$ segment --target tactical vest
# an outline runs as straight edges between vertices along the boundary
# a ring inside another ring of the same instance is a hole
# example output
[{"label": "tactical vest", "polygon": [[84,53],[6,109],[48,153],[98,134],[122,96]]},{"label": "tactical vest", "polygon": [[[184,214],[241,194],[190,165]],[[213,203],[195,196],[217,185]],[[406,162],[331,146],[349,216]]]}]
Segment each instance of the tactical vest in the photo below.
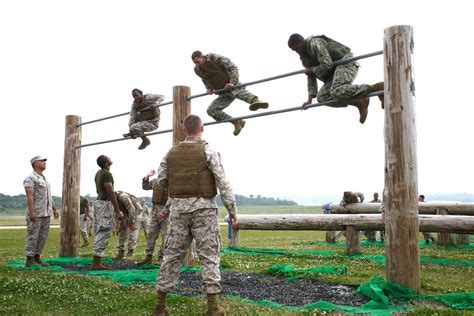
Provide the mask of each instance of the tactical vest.
[{"label": "tactical vest", "polygon": [[225,84],[229,82],[230,78],[226,70],[221,68],[220,66],[211,61],[211,60],[208,56],[208,61],[204,64],[203,68],[198,68],[201,74],[203,79],[215,90],[224,88]]},{"label": "tactical vest", "polygon": [[200,197],[211,198],[217,196],[217,191],[214,177],[212,173],[206,165],[206,157],[204,149],[207,143],[203,140],[198,142],[182,142],[172,148],[167,155],[167,159],[169,186],[169,195],[174,198]]},{"label": "tactical vest", "polygon": [[[141,103],[133,102],[133,109],[140,112],[139,113],[139,117],[138,121],[145,121],[159,119],[160,117],[160,111],[158,107],[153,107],[152,109],[148,108],[156,103],[155,102],[143,100]],[[142,109],[146,109],[141,111],[140,110]]]},{"label": "tactical vest", "polygon": [[[128,216],[130,215],[128,211],[126,206],[120,201],[119,196],[123,194],[127,194],[128,193],[118,191],[120,192],[117,192],[117,200],[120,211],[125,215],[123,216]],[[138,201],[137,201],[136,197],[130,194],[127,195],[130,197],[133,206],[135,207]]]},{"label": "tactical vest", "polygon": [[153,188],[152,203],[154,204],[161,205],[165,205],[167,201],[168,197],[168,190],[167,186],[160,183],[158,181],[154,181],[153,184]]},{"label": "tactical vest", "polygon": [[332,60],[332,61],[336,61],[341,59],[352,50],[348,47],[324,35],[320,35],[318,36],[312,36],[305,40],[306,46],[307,48],[308,46],[308,42],[315,38],[319,38],[325,40],[327,44],[326,48],[329,53]]}]

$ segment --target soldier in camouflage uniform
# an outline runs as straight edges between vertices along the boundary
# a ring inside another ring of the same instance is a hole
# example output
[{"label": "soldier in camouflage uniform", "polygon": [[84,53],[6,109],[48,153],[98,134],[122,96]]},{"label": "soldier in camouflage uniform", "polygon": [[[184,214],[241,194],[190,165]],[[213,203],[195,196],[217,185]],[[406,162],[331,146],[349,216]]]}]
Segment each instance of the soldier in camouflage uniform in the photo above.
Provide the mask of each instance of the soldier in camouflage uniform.
[{"label": "soldier in camouflage uniform", "polygon": [[[302,109],[311,104],[316,96],[318,103],[332,99],[340,101],[330,107],[345,107],[352,105],[358,108],[360,116],[360,123],[364,123],[368,113],[369,98],[366,97],[368,93],[384,90],[383,81],[372,85],[363,84],[358,86],[352,84],[358,73],[359,63],[356,61],[345,63],[334,67],[332,62],[353,57],[350,48],[324,35],[315,36],[311,36],[305,39],[299,34],[294,33],[290,36],[288,42],[288,46],[299,55],[307,76],[308,95],[308,99],[303,105]],[[317,79],[324,83],[320,90],[318,91]],[[382,105],[383,108],[383,96],[381,96]]]},{"label": "soldier in camouflage uniform", "polygon": [[[164,255],[165,233],[167,228],[168,218],[164,211],[168,196],[167,184],[160,184],[154,179],[150,181],[150,177],[156,174],[155,170],[150,170],[142,180],[142,188],[145,190],[153,190],[153,195],[152,199],[153,205],[147,240],[146,254],[146,258],[138,264],[141,265],[152,262],[153,253],[158,236],[162,235],[162,241],[157,256],[157,264],[161,264]],[[166,181],[162,182],[166,183]]]},{"label": "soldier in camouflage uniform", "polygon": [[170,212],[170,220],[167,233],[164,259],[157,277],[156,286],[158,297],[154,315],[164,315],[166,311],[166,294],[174,289],[185,254],[194,237],[196,243],[197,253],[202,263],[203,292],[207,294],[208,304],[208,315],[224,315],[224,310],[218,306],[218,295],[221,291],[219,266],[221,245],[220,232],[217,214],[218,208],[214,200],[218,188],[224,205],[229,213],[232,224],[237,222],[235,198],[229,183],[226,179],[224,170],[220,160],[220,156],[202,138],[203,126],[200,118],[195,115],[188,115],[184,120],[183,125],[186,132],[186,137],[184,141],[172,147],[160,164],[157,181],[168,180]]},{"label": "soldier in camouflage uniform", "polygon": [[81,248],[86,248],[89,244],[89,238],[88,234],[89,224],[92,219],[91,209],[90,207],[90,203],[88,199],[82,196],[80,196],[80,226],[80,233],[82,237],[83,241],[83,245],[81,245]]},{"label": "soldier in camouflage uniform", "polygon": [[118,252],[114,260],[121,260],[124,258],[125,248],[125,244],[128,239],[128,247],[127,258],[132,258],[134,250],[135,250],[138,238],[139,226],[139,219],[142,211],[142,207],[136,197],[132,194],[121,191],[117,191],[116,194],[119,208],[123,215],[122,219],[118,223],[118,247],[117,245]]},{"label": "soldier in camouflage uniform", "polygon": [[58,213],[51,194],[50,186],[42,172],[46,169],[46,159],[41,156],[37,156],[29,160],[34,170],[31,174],[24,179],[23,184],[26,193],[28,206],[26,218],[27,230],[27,234],[25,244],[26,267],[30,267],[35,264],[45,266],[49,265],[41,261],[41,253],[46,243],[48,237],[50,225],[50,218],[53,214],[55,219],[60,218]]},{"label": "soldier in camouflage uniform", "polygon": [[96,190],[98,195],[96,200],[94,203],[94,235],[94,242],[92,251],[93,257],[93,261],[90,268],[92,270],[111,270],[111,268],[102,264],[101,261],[105,254],[105,249],[107,248],[112,232],[112,228],[114,224],[114,212],[115,214],[115,219],[119,220],[124,216],[120,210],[114,188],[114,180],[110,169],[112,162],[110,158],[104,155],[100,155],[97,159],[97,163],[101,169],[96,173],[95,178]]},{"label": "soldier in camouflage uniform", "polygon": [[[249,92],[243,87],[233,89],[234,86],[240,84],[239,79],[238,67],[229,59],[223,56],[216,54],[210,54],[204,55],[199,51],[192,52],[192,59],[195,64],[194,72],[202,79],[208,94],[212,94],[214,90],[227,89],[228,91],[222,93],[211,103],[206,112],[217,121],[220,121],[232,119],[232,117],[222,111],[226,108],[237,98],[250,104],[249,109],[252,111],[268,108],[268,103],[260,101],[258,97]],[[245,121],[241,119],[233,121],[234,129],[233,135],[237,136],[245,125]]]},{"label": "soldier in camouflage uniform", "polygon": [[159,127],[160,113],[158,106],[164,99],[164,95],[152,94],[144,94],[140,89],[133,89],[132,94],[134,101],[131,108],[129,123],[129,132],[122,136],[135,138],[139,136],[142,138],[142,142],[138,148],[139,150],[143,150],[151,143],[148,137],[144,136],[144,132],[150,132],[157,129]]},{"label": "soldier in camouflage uniform", "polygon": [[144,199],[139,199],[139,204],[142,206],[142,210],[141,215],[139,218],[139,224],[140,222],[138,234],[142,228],[146,239],[148,238],[149,226],[149,222],[148,218],[149,212],[148,206],[146,204]]}]

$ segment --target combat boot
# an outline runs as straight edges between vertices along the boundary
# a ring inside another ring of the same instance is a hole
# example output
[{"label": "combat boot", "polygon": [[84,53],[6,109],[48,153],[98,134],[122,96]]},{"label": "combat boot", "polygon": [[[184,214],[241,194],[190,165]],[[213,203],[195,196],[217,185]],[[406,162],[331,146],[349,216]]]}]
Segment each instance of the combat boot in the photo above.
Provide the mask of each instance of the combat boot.
[{"label": "combat boot", "polygon": [[127,260],[131,260],[133,259],[133,255],[134,251],[132,250],[128,250],[126,257]]},{"label": "combat boot", "polygon": [[[368,93],[384,90],[384,82],[379,82],[375,84],[370,86]],[[383,110],[384,108],[384,95],[381,95],[379,96],[378,97],[381,102],[381,106]]]},{"label": "combat boot", "polygon": [[219,306],[218,301],[218,294],[216,293],[214,294],[207,294],[208,304],[208,308],[207,315],[210,316],[218,316],[225,315],[225,313],[224,309]]},{"label": "combat boot", "polygon": [[359,122],[362,124],[364,124],[368,114],[368,107],[370,100],[369,98],[362,98],[364,99],[359,99],[350,101],[350,105],[353,105],[357,107],[359,111],[360,117]]},{"label": "combat boot", "polygon": [[139,150],[143,150],[144,149],[149,145],[150,145],[151,142],[148,137],[144,136],[142,136],[142,142],[138,148]]},{"label": "combat boot", "polygon": [[146,255],[146,258],[142,261],[141,261],[136,264],[140,266],[146,264],[151,264],[152,262],[152,257],[154,256],[150,255]]},{"label": "combat boot", "polygon": [[114,260],[120,260],[124,259],[124,250],[119,250],[117,254],[113,259]]},{"label": "combat boot", "polygon": [[90,267],[90,270],[112,270],[112,268],[108,266],[103,265],[101,262],[101,260],[102,258],[97,256],[93,256],[93,261]]},{"label": "combat boot", "polygon": [[42,261],[41,260],[39,253],[38,255],[37,253],[34,257],[34,262],[35,260],[36,264],[38,264],[42,266],[49,266],[49,264],[47,264]]},{"label": "combat boot", "polygon": [[259,109],[267,109],[269,105],[267,102],[263,102],[261,101],[256,97],[254,98],[253,98],[249,107],[250,112],[251,111],[255,111]]},{"label": "combat boot", "polygon": [[246,122],[244,120],[240,119],[238,120],[233,122],[235,128],[234,129],[234,133],[233,131],[234,136],[235,136],[239,135],[244,126],[245,126]]},{"label": "combat boot", "polygon": [[157,294],[157,299],[154,312],[154,316],[162,316],[167,315],[168,312],[166,308],[166,292],[162,292],[158,291]]},{"label": "combat boot", "polygon": [[28,267],[33,267],[31,266],[38,264],[35,261],[33,256],[28,256],[27,255],[26,260],[25,266]]}]

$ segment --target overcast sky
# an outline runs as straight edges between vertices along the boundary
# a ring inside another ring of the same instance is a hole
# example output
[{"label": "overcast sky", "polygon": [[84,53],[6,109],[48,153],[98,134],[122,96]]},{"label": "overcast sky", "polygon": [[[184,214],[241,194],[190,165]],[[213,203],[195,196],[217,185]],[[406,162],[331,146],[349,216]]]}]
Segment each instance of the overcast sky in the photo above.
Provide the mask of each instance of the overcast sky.
[{"label": "overcast sky", "polygon": [[[0,1],[0,89],[3,114],[0,129],[2,150],[0,192],[11,195],[25,193],[21,182],[31,171],[30,158],[41,153],[48,158],[46,176],[51,183],[53,194],[62,195],[65,115],[79,115],[86,121],[129,111],[132,100],[131,90],[138,87],[146,93],[160,93],[171,101],[173,85],[190,86],[192,95],[205,92],[204,86],[194,72],[190,55],[195,50],[220,54],[230,58],[239,67],[241,83],[302,69],[298,56],[287,47],[288,36],[296,32],[306,36],[324,34],[350,46],[355,56],[383,49],[384,29],[394,25],[414,26],[417,142],[418,150],[418,187],[420,193],[474,192],[473,184],[474,174],[472,149],[474,105],[469,93],[472,89],[474,68],[469,54],[474,50],[472,38],[474,23],[469,1],[337,1],[242,1],[235,2],[209,1],[17,1]],[[205,127],[204,138],[221,154],[224,166],[235,193],[282,197],[304,195],[337,195],[346,190],[360,191],[368,195],[383,188],[384,149],[383,134],[384,115],[377,98],[372,98],[366,123],[360,125],[356,107],[337,109],[324,107],[249,120],[239,136],[232,136],[233,126],[228,123]],[[170,133],[150,137],[152,144],[144,151],[137,150],[140,140],[129,140],[82,149],[81,193],[95,195],[94,175],[98,169],[96,159],[101,153],[111,157],[116,188],[142,196],[150,193],[141,190],[141,179],[149,169],[155,169],[172,144]],[[269,110],[300,106],[307,98],[305,75],[291,77],[248,87],[250,91],[271,104]],[[128,115],[115,119],[83,126],[83,144],[118,138],[128,130]],[[383,56],[360,60],[361,67],[355,83],[374,83],[383,80]],[[192,100],[192,112],[201,116],[205,122],[211,121],[205,110],[215,95]],[[226,110],[233,116],[250,114],[247,103],[237,100]],[[172,105],[162,108],[160,130],[172,127]]]}]

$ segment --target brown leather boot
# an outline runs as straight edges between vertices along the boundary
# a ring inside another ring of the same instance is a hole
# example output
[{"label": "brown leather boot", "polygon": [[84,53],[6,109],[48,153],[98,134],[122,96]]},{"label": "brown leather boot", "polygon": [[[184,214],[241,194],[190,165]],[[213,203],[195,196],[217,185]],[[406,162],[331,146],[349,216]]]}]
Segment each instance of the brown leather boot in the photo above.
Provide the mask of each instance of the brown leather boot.
[{"label": "brown leather boot", "polygon": [[128,250],[126,257],[127,260],[131,260],[133,259],[133,255],[134,251],[132,250]]},{"label": "brown leather boot", "polygon": [[47,264],[41,261],[40,255],[38,254],[37,253],[34,257],[34,261],[37,262],[35,263],[41,266],[49,266],[49,264]]},{"label": "brown leather boot", "polygon": [[[375,84],[370,86],[369,91],[369,93],[384,90],[384,82],[379,82]],[[384,95],[381,95],[379,96],[378,97],[381,102],[381,106],[383,110],[384,108]]]},{"label": "brown leather boot", "polygon": [[225,313],[224,309],[219,306],[218,301],[218,295],[217,293],[215,294],[207,294],[208,304],[208,308],[207,315],[210,316],[220,316],[225,315]]},{"label": "brown leather boot", "polygon": [[103,258],[97,256],[93,256],[93,261],[90,267],[90,270],[112,270],[112,268],[104,265],[101,263],[101,259]]},{"label": "brown leather boot", "polygon": [[269,105],[267,102],[263,102],[261,101],[256,97],[254,98],[253,98],[249,107],[250,112],[251,111],[255,111],[259,109],[267,109]]},{"label": "brown leather boot", "polygon": [[246,122],[244,120],[240,119],[238,120],[233,122],[235,128],[233,133],[235,136],[239,135],[244,126],[245,126]]},{"label": "brown leather boot", "polygon": [[119,250],[116,256],[112,258],[114,259],[112,260],[123,260],[124,258],[124,250]]},{"label": "brown leather boot", "polygon": [[28,267],[32,267],[32,266],[37,264],[36,261],[35,261],[33,256],[27,256],[26,259],[25,266]]},{"label": "brown leather boot", "polygon": [[359,111],[360,117],[359,121],[360,121],[361,124],[364,124],[368,114],[368,107],[370,100],[369,98],[362,98],[364,99],[359,99],[351,101],[350,105],[353,105],[357,107]]},{"label": "brown leather boot", "polygon": [[146,258],[142,261],[141,261],[136,264],[140,266],[142,265],[152,263],[152,257],[154,256],[150,255],[146,255]]},{"label": "brown leather boot", "polygon": [[139,150],[143,150],[144,149],[149,145],[150,145],[151,142],[148,137],[144,136],[142,136],[142,142],[138,148]]},{"label": "brown leather boot", "polygon": [[157,299],[154,312],[154,316],[162,316],[167,315],[168,312],[166,308],[166,292],[162,292],[158,291],[157,294]]}]

